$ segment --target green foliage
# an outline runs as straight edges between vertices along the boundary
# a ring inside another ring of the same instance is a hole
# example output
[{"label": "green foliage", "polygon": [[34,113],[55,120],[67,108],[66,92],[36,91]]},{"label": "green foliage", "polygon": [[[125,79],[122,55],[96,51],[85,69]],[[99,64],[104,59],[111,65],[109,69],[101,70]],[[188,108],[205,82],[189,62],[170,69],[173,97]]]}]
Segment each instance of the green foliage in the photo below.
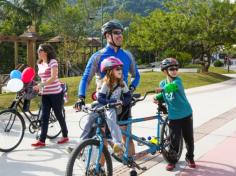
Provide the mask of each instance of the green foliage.
[{"label": "green foliage", "polygon": [[178,52],[176,55],[176,57],[179,62],[181,67],[184,67],[192,61],[192,57],[191,54],[190,54],[186,52]]},{"label": "green foliage", "polygon": [[222,67],[224,64],[222,61],[218,60],[217,59],[214,63],[214,67]]},{"label": "green foliage", "polygon": [[[30,24],[28,25],[32,25],[36,27],[37,28],[40,23],[41,25],[42,19],[42,17],[45,15],[49,15],[56,11],[60,6],[64,0],[20,0],[22,1],[15,0],[11,1],[7,0],[0,0],[0,6],[8,11],[11,11],[15,13],[18,17],[22,18],[27,21],[30,21]],[[11,17],[9,14],[5,13],[6,16],[10,18]]]},{"label": "green foliage", "polygon": [[79,6],[78,4],[74,5],[65,4],[65,6],[61,8],[56,12],[49,18],[45,18],[45,22],[48,22],[41,25],[40,26],[40,33],[42,34],[46,34],[44,33],[50,34],[50,31],[54,31],[55,34],[64,36],[69,37],[76,40],[81,37],[85,35],[86,21],[82,10]]},{"label": "green foliage", "polygon": [[[15,58],[13,58],[12,53],[14,53],[13,44],[11,43],[1,43],[0,46],[0,74],[9,73],[10,73],[10,72],[14,67],[14,62],[11,61]],[[4,52],[7,50],[9,52]]]},{"label": "green foliage", "polygon": [[[130,25],[129,42],[126,46],[135,46],[141,51],[146,51],[154,53],[156,58],[160,59],[171,53],[180,53],[178,58],[184,58],[183,64],[187,63],[191,58],[196,59],[200,59],[202,65],[207,72],[210,65],[210,55],[223,45],[232,45],[236,39],[236,4],[232,4],[226,0],[222,1],[214,0],[188,0],[190,1],[182,0],[167,0],[166,4],[167,11],[160,10],[158,9],[154,11],[147,17],[136,18]],[[207,54],[208,62],[203,62],[203,56]]]},{"label": "green foliage", "polygon": [[190,54],[186,52],[177,51],[173,49],[168,49],[166,50],[162,53],[162,57],[165,58],[172,57],[177,59],[180,65],[180,67],[184,67],[191,62],[192,58],[191,54]]}]

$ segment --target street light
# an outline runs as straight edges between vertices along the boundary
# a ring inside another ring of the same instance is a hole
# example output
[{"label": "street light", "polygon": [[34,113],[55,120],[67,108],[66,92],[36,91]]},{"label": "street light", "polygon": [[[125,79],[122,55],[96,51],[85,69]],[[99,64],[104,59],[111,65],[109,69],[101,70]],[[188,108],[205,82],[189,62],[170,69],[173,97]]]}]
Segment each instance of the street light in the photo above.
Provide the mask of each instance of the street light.
[{"label": "street light", "polygon": [[[103,0],[101,0],[101,27],[103,24]],[[103,47],[103,36],[101,32],[101,47]]]}]

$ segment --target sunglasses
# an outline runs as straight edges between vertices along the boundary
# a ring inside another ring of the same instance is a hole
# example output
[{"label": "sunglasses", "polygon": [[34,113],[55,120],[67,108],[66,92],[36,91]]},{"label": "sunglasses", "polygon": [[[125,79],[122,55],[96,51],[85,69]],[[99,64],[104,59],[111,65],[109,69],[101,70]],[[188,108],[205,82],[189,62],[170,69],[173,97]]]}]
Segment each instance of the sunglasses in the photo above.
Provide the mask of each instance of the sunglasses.
[{"label": "sunglasses", "polygon": [[177,67],[172,67],[167,69],[169,70],[167,71],[178,71],[179,68]]},{"label": "sunglasses", "polygon": [[42,47],[40,45],[37,51],[37,53],[41,53],[39,52],[44,51]]},{"label": "sunglasses", "polygon": [[40,52],[45,50],[41,49],[37,51],[39,52],[37,53],[41,53]]},{"label": "sunglasses", "polygon": [[117,35],[122,35],[123,34],[122,31],[112,31],[112,34]]},{"label": "sunglasses", "polygon": [[115,70],[117,71],[121,71],[122,69],[122,67],[116,67]]}]

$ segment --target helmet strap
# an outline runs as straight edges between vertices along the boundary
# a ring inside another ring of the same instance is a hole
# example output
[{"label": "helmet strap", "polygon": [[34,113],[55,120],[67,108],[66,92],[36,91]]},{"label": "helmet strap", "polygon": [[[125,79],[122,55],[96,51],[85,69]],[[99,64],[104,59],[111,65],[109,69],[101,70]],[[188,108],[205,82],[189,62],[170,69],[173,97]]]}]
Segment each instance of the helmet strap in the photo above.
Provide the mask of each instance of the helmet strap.
[{"label": "helmet strap", "polygon": [[108,43],[115,47],[119,49],[122,47],[117,45],[116,44],[114,41],[113,35],[114,34],[110,33],[111,35],[112,43]]},{"label": "helmet strap", "polygon": [[168,68],[166,69],[167,73],[167,74],[172,80],[176,78],[176,77],[171,76],[168,70]]}]

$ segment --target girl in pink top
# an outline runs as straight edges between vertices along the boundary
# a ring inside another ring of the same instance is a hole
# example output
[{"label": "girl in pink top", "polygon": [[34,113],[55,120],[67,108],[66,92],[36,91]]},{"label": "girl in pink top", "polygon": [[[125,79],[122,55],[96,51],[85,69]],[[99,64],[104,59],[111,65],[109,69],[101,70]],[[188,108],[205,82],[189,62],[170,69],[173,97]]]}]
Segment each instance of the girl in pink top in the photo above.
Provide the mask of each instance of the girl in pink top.
[{"label": "girl in pink top", "polygon": [[41,44],[38,49],[38,74],[41,79],[41,81],[38,85],[34,86],[34,90],[39,91],[42,96],[42,102],[41,125],[41,133],[39,139],[39,140],[32,144],[32,146],[37,147],[41,147],[45,146],[45,142],[47,134],[48,128],[49,118],[51,109],[54,109],[53,110],[60,125],[62,132],[63,137],[56,143],[61,144],[68,142],[69,141],[68,136],[68,132],[66,123],[62,113],[63,103],[63,92],[58,77],[58,62],[55,60],[56,56],[55,52],[52,46],[48,44]]}]

